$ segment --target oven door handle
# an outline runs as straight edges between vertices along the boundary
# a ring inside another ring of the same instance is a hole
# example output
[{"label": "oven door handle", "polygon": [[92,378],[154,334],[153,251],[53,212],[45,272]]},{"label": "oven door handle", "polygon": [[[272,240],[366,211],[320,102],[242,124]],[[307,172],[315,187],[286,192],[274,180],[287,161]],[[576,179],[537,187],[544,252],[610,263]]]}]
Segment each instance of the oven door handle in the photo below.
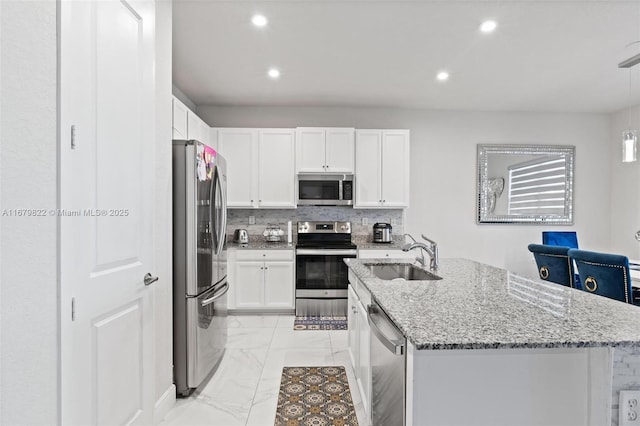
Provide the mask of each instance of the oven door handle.
[{"label": "oven door handle", "polygon": [[341,256],[348,255],[357,256],[357,250],[351,250],[353,249],[345,250],[336,250],[314,249],[296,249],[296,255],[316,255],[321,256],[334,255]]}]

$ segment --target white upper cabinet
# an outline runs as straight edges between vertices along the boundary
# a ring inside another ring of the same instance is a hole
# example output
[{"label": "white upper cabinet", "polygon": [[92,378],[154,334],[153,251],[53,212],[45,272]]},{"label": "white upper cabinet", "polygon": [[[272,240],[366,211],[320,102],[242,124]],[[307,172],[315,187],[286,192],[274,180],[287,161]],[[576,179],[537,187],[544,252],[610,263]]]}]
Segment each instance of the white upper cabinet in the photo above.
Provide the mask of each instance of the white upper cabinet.
[{"label": "white upper cabinet", "polygon": [[193,139],[201,142],[205,144],[210,145],[210,127],[199,117],[193,112],[189,110],[188,113],[188,139]]},{"label": "white upper cabinet", "polygon": [[380,207],[382,199],[381,192],[381,175],[382,135],[381,131],[371,130],[356,130],[356,160],[355,189],[355,207],[367,207],[376,208]]},{"label": "white upper cabinet", "polygon": [[355,208],[403,208],[409,206],[409,163],[410,135],[409,130],[356,130],[356,153]]},{"label": "white upper cabinet", "polygon": [[220,128],[215,130],[219,151],[227,161],[227,194],[228,208],[295,208],[295,175],[294,171],[295,155],[295,133],[293,129],[280,129]]},{"label": "white upper cabinet", "polygon": [[187,129],[188,113],[189,109],[180,101],[174,97],[172,102],[173,110],[172,116],[173,128],[173,139],[187,139]]},{"label": "white upper cabinet", "polygon": [[172,118],[173,126],[173,139],[193,139],[211,146],[210,127],[183,103],[175,97],[173,97],[173,114]]},{"label": "white upper cabinet", "polygon": [[314,128],[298,127],[296,131],[296,173],[354,173],[355,144],[354,139],[355,130],[351,128]]},{"label": "white upper cabinet", "polygon": [[258,207],[285,208],[296,208],[295,189],[295,172],[294,168],[295,158],[295,133],[293,129],[260,129],[259,134],[259,156],[258,179]]},{"label": "white upper cabinet", "polygon": [[255,174],[258,162],[257,157],[258,145],[258,133],[257,129],[238,128],[222,128],[216,130],[218,147],[220,152],[227,161],[227,199],[228,207],[243,208],[250,208],[254,207],[257,200],[254,196],[253,182],[258,178]]}]

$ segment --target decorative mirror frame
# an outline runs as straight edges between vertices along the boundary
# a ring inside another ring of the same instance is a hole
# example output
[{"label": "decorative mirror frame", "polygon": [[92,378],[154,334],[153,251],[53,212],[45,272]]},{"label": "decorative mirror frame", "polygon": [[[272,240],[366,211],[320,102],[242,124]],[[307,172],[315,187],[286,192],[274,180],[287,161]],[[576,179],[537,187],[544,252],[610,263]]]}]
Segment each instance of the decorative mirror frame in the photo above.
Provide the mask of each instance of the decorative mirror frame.
[{"label": "decorative mirror frame", "polygon": [[[477,144],[477,215],[476,219],[478,224],[500,224],[504,223],[525,224],[563,225],[573,225],[573,187],[575,146],[547,145],[516,145],[494,144]],[[488,179],[489,158],[490,154],[535,155],[557,155],[565,157],[566,171],[566,182],[564,202],[564,215],[550,214],[510,215],[492,215],[493,206],[495,206],[496,193],[501,192],[505,184],[497,179]]]}]

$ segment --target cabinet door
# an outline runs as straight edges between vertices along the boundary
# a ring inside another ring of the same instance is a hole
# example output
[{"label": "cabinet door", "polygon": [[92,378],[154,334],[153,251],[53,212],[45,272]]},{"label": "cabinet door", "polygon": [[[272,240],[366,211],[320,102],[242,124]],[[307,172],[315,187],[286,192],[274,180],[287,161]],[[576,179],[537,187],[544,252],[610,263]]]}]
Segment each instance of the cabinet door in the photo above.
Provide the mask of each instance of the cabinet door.
[{"label": "cabinet door", "polygon": [[358,365],[359,371],[357,377],[360,387],[362,402],[368,416],[370,414],[371,394],[371,372],[370,344],[371,334],[370,327],[368,322],[366,306],[358,302],[359,309],[358,316],[359,360]]},{"label": "cabinet door", "polygon": [[383,131],[382,138],[382,203],[384,207],[407,207],[409,202],[409,155],[410,143],[408,130],[391,130],[387,131]]},{"label": "cabinet door", "polygon": [[199,119],[199,124],[200,128],[199,135],[200,139],[199,140],[203,143],[207,145],[212,146],[210,138],[210,127],[201,119]]},{"label": "cabinet door", "polygon": [[358,249],[358,258],[364,259],[381,258],[415,258],[417,253],[414,251],[405,252],[400,249],[373,249],[369,250],[363,249]]},{"label": "cabinet door", "polygon": [[325,130],[322,128],[296,128],[296,172],[324,173],[325,169]]},{"label": "cabinet door", "polygon": [[291,208],[295,208],[295,171],[294,167],[295,161],[295,134],[293,129],[264,129],[259,131],[259,150],[258,207]]},{"label": "cabinet door", "polygon": [[359,371],[359,349],[358,326],[358,312],[359,300],[352,286],[348,285],[348,309],[347,313],[348,327],[348,351],[356,378]]},{"label": "cabinet door", "polygon": [[352,128],[327,128],[325,136],[325,171],[333,173],[354,173],[355,167],[355,130]]},{"label": "cabinet door", "polygon": [[187,122],[187,138],[196,140],[201,141],[201,133],[200,135],[201,130],[200,119],[195,113],[188,109]]},{"label": "cabinet door", "polygon": [[187,139],[187,122],[188,108],[180,101],[174,97],[172,101],[173,107],[172,119],[173,125],[173,139]]},{"label": "cabinet door", "polygon": [[235,298],[235,305],[237,309],[258,309],[264,307],[264,275],[265,277],[264,263],[255,261],[237,261],[235,264],[235,282],[229,284],[234,287]]},{"label": "cabinet door", "polygon": [[293,262],[265,262],[265,273],[264,302],[266,308],[294,308],[294,271]]},{"label": "cabinet door", "polygon": [[256,129],[241,129],[221,128],[217,129],[218,139],[218,146],[220,151],[227,161],[227,200],[229,208],[254,207],[254,186],[253,188],[254,175],[257,165],[256,155],[258,134]]},{"label": "cabinet door", "polygon": [[377,130],[356,130],[356,150],[355,154],[356,160],[355,193],[355,207],[368,207],[379,208],[381,204],[381,171],[382,167],[381,158],[382,132]]}]

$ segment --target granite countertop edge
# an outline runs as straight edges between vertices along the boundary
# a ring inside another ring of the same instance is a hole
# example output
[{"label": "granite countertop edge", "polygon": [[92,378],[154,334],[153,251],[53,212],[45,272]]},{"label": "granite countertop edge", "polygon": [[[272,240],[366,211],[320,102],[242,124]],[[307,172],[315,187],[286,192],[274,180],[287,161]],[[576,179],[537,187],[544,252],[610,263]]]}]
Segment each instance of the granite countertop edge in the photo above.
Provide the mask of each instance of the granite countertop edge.
[{"label": "granite countertop edge", "polygon": [[[405,258],[381,258],[377,259],[348,259],[344,261],[409,341],[419,350],[519,349],[618,347],[640,347],[640,307],[634,306],[530,277],[522,277],[505,270],[466,259],[442,259],[440,269],[435,273],[443,279],[436,281],[390,281],[377,278],[364,264],[415,263]],[[533,287],[544,286],[556,294],[567,309],[550,315],[548,308],[516,299],[506,280],[515,278]],[[419,294],[414,302],[408,299],[414,294]],[[468,294],[470,300],[460,300]]]},{"label": "granite countertop edge", "polygon": [[296,242],[295,240],[290,244],[288,244],[286,238],[278,242],[270,242],[265,240],[264,236],[260,235],[249,235],[249,244],[240,244],[231,240],[233,239],[227,241],[227,249],[234,250],[287,250],[287,249],[291,250],[295,249]]}]

